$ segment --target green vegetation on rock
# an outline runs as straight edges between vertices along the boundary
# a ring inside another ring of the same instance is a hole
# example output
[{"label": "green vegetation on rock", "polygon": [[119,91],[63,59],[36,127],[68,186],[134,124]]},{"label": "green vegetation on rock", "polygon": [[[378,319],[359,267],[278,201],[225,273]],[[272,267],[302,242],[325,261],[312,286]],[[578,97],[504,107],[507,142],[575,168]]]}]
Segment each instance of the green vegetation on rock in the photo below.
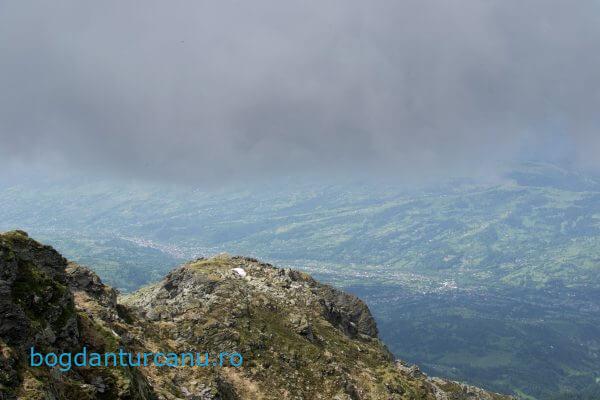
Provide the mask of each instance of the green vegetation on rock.
[{"label": "green vegetation on rock", "polygon": [[[222,255],[211,259],[199,259],[174,270],[159,282],[118,299],[115,290],[103,284],[93,272],[74,263],[69,263],[50,247],[41,245],[22,233],[0,234],[0,250],[12,254],[0,263],[0,289],[17,294],[3,299],[0,308],[9,312],[0,315],[0,363],[3,367],[0,377],[1,399],[141,399],[258,400],[262,399],[413,400],[500,400],[509,398],[456,382],[428,377],[416,368],[394,360],[377,336],[377,328],[368,308],[356,297],[319,283],[307,274],[289,269],[279,269],[251,258]],[[59,372],[57,367],[31,367],[27,362],[27,350],[32,345],[47,352],[78,351],[84,346],[94,352],[116,351],[119,347],[131,352],[159,351],[164,352],[228,351],[243,354],[244,364],[240,367],[158,367],[153,365],[136,368],[75,366],[67,372]],[[32,296],[44,295],[56,309],[31,312],[25,288],[32,288]],[[67,321],[63,315],[69,309]]]}]

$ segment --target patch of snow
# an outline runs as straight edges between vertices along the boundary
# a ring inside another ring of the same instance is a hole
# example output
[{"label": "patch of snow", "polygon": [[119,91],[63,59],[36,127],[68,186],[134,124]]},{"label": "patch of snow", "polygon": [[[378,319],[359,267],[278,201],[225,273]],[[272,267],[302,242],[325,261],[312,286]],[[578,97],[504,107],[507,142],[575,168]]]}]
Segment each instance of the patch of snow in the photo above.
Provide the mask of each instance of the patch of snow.
[{"label": "patch of snow", "polygon": [[246,271],[242,268],[236,267],[238,268],[234,268],[231,270],[235,272],[242,277],[245,277],[247,275]]}]

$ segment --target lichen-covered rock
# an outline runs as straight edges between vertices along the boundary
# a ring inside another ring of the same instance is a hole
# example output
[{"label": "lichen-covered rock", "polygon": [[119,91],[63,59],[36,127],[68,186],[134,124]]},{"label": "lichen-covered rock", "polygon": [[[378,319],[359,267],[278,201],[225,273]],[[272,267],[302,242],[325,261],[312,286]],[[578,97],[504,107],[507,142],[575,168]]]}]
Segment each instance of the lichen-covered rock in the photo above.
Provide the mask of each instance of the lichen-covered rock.
[{"label": "lichen-covered rock", "polygon": [[[199,259],[174,270],[160,282],[118,299],[116,290],[104,285],[96,275],[86,268],[67,261],[51,248],[32,241],[23,231],[0,234],[0,332],[0,399],[192,399],[203,400],[284,399],[390,400],[398,399],[464,400],[468,399],[497,400],[508,398],[458,383],[427,377],[415,367],[393,362],[391,355],[377,337],[377,328],[367,306],[358,298],[317,282],[307,274],[289,269],[280,269],[250,258],[222,255],[208,259]],[[63,373],[54,368],[28,366],[25,351],[30,344],[46,351],[79,350],[85,345],[89,350],[101,353],[121,348],[131,352],[217,352],[240,353],[244,358],[241,366],[171,367],[78,367]]]},{"label": "lichen-covered rock", "polygon": [[67,261],[56,251],[31,239],[22,230],[0,234],[0,400],[17,399],[83,399],[112,398],[147,399],[156,398],[138,370],[122,368],[74,368],[67,372],[61,372],[56,368],[30,367],[28,357],[31,346],[41,353],[79,352],[86,345],[92,351],[102,351],[122,345],[108,330],[100,317],[108,314],[96,313],[86,314],[76,301],[72,285],[76,276],[88,275],[102,293],[109,293],[98,297],[103,302],[96,307],[115,307],[116,303],[110,304],[111,289],[103,286],[95,274],[81,267],[73,268],[75,272],[71,277],[67,272]]},{"label": "lichen-covered rock", "polygon": [[117,291],[103,284],[98,276],[90,270],[75,263],[69,262],[66,269],[67,281],[72,292],[84,292],[98,301],[99,304],[109,308],[116,308],[117,304]]},{"label": "lichen-covered rock", "polygon": [[30,346],[35,343],[41,346],[52,346],[64,349],[70,348],[77,343],[78,338],[73,297],[67,288],[65,269],[67,261],[49,246],[42,245],[32,240],[22,230],[0,235],[0,336],[10,345]]},{"label": "lichen-covered rock", "polygon": [[[444,388],[421,373],[408,373],[394,364],[391,354],[378,338],[376,324],[368,308],[360,299],[318,282],[305,273],[289,269],[280,269],[250,258],[221,255],[210,259],[199,259],[174,270],[160,282],[121,298],[120,302],[136,315],[141,324],[136,335],[154,338],[146,346],[155,346],[159,343],[173,343],[173,349],[210,349],[214,351],[235,351],[244,355],[243,368],[223,368],[210,375],[191,369],[178,371],[168,378],[169,371],[150,371],[157,382],[184,376],[179,389],[187,393],[198,393],[198,387],[211,387],[224,398],[238,399],[411,399],[462,400],[470,397],[453,397],[459,391],[452,385],[452,394],[444,390],[455,382],[444,381]],[[507,398],[482,391],[477,399],[494,400]],[[169,394],[164,391],[158,395],[169,399]],[[188,382],[202,382],[205,386],[192,385]]]}]

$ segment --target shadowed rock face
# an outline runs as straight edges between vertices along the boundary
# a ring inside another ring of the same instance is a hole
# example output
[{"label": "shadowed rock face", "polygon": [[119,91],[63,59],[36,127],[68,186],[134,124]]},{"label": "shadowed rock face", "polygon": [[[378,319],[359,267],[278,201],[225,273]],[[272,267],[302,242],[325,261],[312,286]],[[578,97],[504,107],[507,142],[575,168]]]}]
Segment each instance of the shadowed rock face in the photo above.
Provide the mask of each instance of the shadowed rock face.
[{"label": "shadowed rock face", "polygon": [[[277,268],[250,258],[224,256],[196,260],[174,270],[160,282],[117,300],[117,291],[104,285],[92,271],[73,263],[69,263],[50,247],[39,244],[22,232],[0,234],[0,393],[0,399],[28,398],[33,399],[274,399],[483,399],[490,400],[507,398],[454,382],[427,377],[416,368],[392,360],[391,355],[377,337],[376,325],[367,307],[360,299],[318,282],[303,272]],[[60,351],[80,351],[83,346],[94,352],[116,351],[119,347],[132,352],[237,352],[244,356],[242,367],[142,367],[138,368],[78,367],[63,373],[44,367],[28,367],[27,350],[32,345],[41,352]]]},{"label": "shadowed rock face", "polygon": [[82,399],[105,398],[153,398],[152,391],[139,371],[127,368],[79,368],[63,373],[55,369],[30,367],[28,357],[30,347],[35,347],[36,351],[45,353],[78,352],[86,345],[90,351],[105,352],[118,346],[118,341],[108,333],[100,312],[87,313],[84,308],[86,302],[73,291],[73,282],[82,281],[81,276],[88,275],[102,291],[112,291],[103,285],[95,274],[79,266],[67,266],[67,260],[49,246],[43,245],[29,238],[25,232],[15,231],[0,235],[0,399],[62,399],[75,398]]},{"label": "shadowed rock face", "polygon": [[3,322],[0,326],[0,335],[8,344],[17,343],[32,344],[36,340],[43,343],[68,348],[76,343],[78,334],[75,321],[73,299],[66,287],[66,279],[65,268],[67,261],[50,247],[42,245],[29,239],[26,233],[19,231],[3,235],[0,244],[0,311]]}]

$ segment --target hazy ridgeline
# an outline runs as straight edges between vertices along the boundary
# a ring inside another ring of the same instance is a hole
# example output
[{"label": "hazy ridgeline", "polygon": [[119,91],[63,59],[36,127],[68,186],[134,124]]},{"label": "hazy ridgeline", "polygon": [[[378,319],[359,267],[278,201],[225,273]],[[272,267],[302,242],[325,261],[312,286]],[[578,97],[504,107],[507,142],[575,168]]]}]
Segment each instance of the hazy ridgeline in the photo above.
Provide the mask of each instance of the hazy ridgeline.
[{"label": "hazy ridgeline", "polygon": [[356,293],[367,301],[378,321],[383,339],[398,356],[421,365],[429,373],[471,382],[498,391],[509,391],[542,399],[560,392],[594,390],[599,375],[600,299],[600,181],[591,176],[569,172],[553,165],[529,163],[513,169],[491,183],[457,180],[426,188],[408,190],[391,184],[354,183],[330,185],[280,181],[269,184],[203,189],[180,186],[78,178],[4,185],[0,200],[0,229],[21,228],[50,243],[73,260],[93,266],[105,281],[128,292],[155,280],[183,260],[225,251],[301,267],[323,280]]}]

